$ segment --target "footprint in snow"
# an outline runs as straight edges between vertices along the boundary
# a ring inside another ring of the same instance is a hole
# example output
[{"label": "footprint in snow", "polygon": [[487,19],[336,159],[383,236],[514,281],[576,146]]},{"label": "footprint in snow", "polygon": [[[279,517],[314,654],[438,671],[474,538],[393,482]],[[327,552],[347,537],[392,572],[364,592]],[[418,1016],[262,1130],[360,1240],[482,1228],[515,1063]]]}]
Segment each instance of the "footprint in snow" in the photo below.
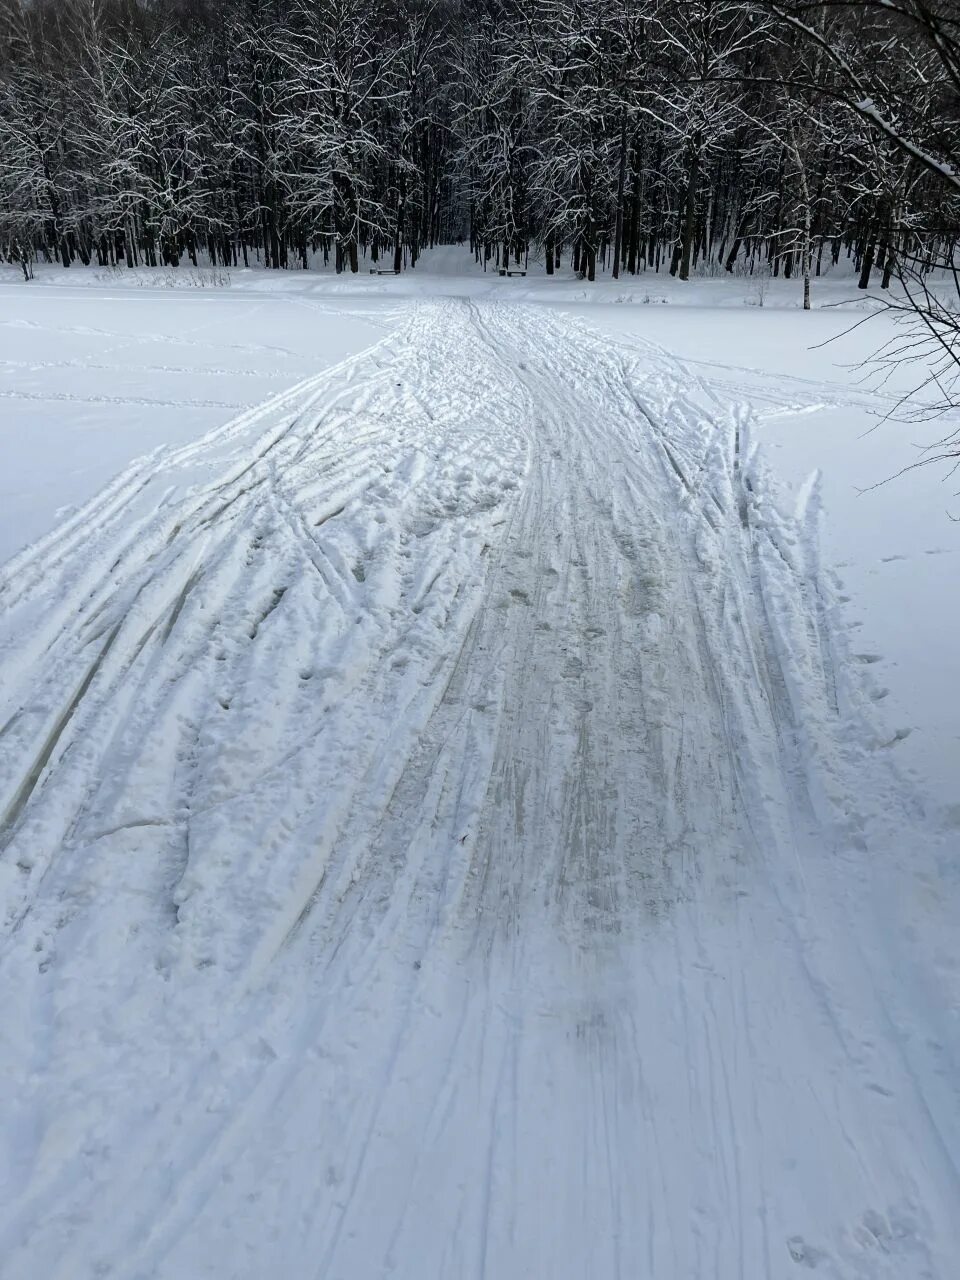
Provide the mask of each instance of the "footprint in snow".
[{"label": "footprint in snow", "polygon": [[869,1082],[866,1087],[870,1091],[884,1098],[893,1098],[894,1094],[892,1090],[876,1082]]},{"label": "footprint in snow", "polygon": [[820,1250],[810,1245],[799,1236],[793,1236],[787,1242],[787,1248],[791,1258],[795,1263],[811,1270],[816,1269],[821,1261],[825,1260],[827,1256]]}]

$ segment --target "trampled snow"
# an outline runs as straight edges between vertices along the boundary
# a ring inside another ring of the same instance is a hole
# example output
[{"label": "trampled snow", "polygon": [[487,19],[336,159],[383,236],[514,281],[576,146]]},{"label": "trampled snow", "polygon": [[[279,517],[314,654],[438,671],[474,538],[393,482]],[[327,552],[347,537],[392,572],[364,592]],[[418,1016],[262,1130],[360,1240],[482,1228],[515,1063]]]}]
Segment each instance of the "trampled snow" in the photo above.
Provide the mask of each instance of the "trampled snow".
[{"label": "trampled snow", "polygon": [[30,285],[2,284],[4,539],[13,556],[0,572],[0,889],[3,899],[0,1253],[4,1278],[361,1278],[788,1277],[949,1280],[959,1251],[960,947],[955,936],[960,825],[954,526],[941,477],[923,470],[857,497],[914,458],[903,427],[876,423],[886,401],[842,366],[870,352],[868,338],[808,350],[845,326],[834,309],[804,315],[773,290],[761,309],[748,281],[601,285],[464,276],[452,252],[412,280],[236,276],[231,289],[169,291],[51,273]]}]

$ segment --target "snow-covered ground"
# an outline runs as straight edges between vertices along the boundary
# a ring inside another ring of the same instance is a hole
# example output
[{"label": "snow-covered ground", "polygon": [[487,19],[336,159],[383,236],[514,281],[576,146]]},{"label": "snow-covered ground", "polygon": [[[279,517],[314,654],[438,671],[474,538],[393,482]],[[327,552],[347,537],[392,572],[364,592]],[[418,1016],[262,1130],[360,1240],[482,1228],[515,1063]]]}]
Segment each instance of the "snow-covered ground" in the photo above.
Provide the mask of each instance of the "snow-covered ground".
[{"label": "snow-covered ground", "polygon": [[49,530],[72,509],[87,500],[129,463],[160,447],[186,443],[375,340],[392,323],[390,307],[357,300],[343,307],[333,299],[317,303],[304,291],[285,296],[252,288],[190,288],[197,275],[183,272],[184,286],[174,289],[152,282],[178,278],[160,273],[137,272],[129,277],[96,272],[46,272],[25,288],[8,267],[0,277],[0,439],[3,454],[0,484],[0,562]]},{"label": "snow-covered ground", "polygon": [[[880,345],[882,320],[815,351],[848,323],[836,308],[801,314],[795,284],[737,281],[606,283],[486,278],[451,250],[400,280],[233,273],[230,289],[168,289],[169,280],[45,272],[30,285],[0,281],[4,548],[14,556],[0,573],[0,889],[3,899],[0,1244],[4,1278],[344,1278],[789,1277],[949,1280],[960,1252],[960,945],[956,937],[960,819],[956,566],[960,545],[942,475],[926,469],[857,495],[910,462],[921,430],[877,422],[888,401],[846,367]],[[844,282],[820,286],[818,301],[863,300]]]}]

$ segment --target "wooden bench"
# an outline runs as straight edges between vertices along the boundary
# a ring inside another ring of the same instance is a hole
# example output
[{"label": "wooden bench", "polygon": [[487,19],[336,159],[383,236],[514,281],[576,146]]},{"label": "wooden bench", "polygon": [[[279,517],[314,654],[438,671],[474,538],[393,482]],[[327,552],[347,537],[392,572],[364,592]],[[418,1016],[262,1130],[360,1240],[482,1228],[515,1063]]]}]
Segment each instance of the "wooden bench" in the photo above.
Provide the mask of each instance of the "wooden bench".
[{"label": "wooden bench", "polygon": [[525,277],[527,273],[526,269],[513,269],[499,268],[499,275],[502,277],[515,277],[513,276]]},{"label": "wooden bench", "polygon": [[392,268],[385,269],[377,268],[370,268],[370,274],[381,276],[386,276],[388,275],[395,276],[400,274],[400,272]]}]

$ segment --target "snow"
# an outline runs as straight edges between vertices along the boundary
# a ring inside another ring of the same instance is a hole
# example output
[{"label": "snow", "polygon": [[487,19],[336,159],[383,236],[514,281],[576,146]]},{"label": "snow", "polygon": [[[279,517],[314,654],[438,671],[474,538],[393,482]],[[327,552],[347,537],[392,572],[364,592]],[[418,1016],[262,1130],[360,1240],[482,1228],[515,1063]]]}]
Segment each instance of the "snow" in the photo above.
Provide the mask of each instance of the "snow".
[{"label": "snow", "polygon": [[[30,286],[2,283],[5,389],[17,407],[2,533],[14,555],[0,572],[0,889],[4,905],[0,1233],[5,1278],[396,1277],[771,1277],[813,1271],[832,1280],[947,1280],[958,1252],[960,954],[955,931],[960,820],[955,577],[957,536],[940,476],[926,469],[857,495],[913,458],[912,437],[873,416],[888,401],[844,366],[874,349],[865,331],[812,351],[846,324],[837,309],[800,313],[798,285],[748,282],[497,280],[463,268],[464,251],[444,251],[398,280],[233,274],[230,289],[179,291],[46,273]],[[823,284],[819,300],[863,302],[843,280]]]},{"label": "snow", "polygon": [[826,564],[840,575],[842,594],[851,598],[845,619],[855,652],[872,659],[873,697],[884,700],[881,732],[886,740],[903,733],[897,742],[897,760],[934,809],[960,814],[960,714],[952,690],[960,689],[960,655],[955,640],[960,621],[960,606],[951,587],[960,550],[954,519],[960,514],[957,477],[942,465],[912,469],[923,449],[949,429],[943,420],[907,425],[886,417],[900,394],[891,384],[881,388],[863,367],[890,331],[890,319],[880,316],[850,331],[864,316],[860,309],[834,308],[856,291],[827,286],[825,309],[809,314],[775,307],[790,291],[781,287],[762,309],[746,306],[731,325],[727,308],[736,298],[735,291],[701,283],[695,305],[657,308],[616,306],[584,307],[577,312],[605,330],[659,344],[681,358],[690,372],[729,394],[745,396],[758,412],[758,437],[767,459],[788,491],[800,493],[812,472],[819,471],[825,512],[823,543]]},{"label": "snow", "polygon": [[242,288],[171,289],[159,283],[162,273],[135,272],[128,279],[97,272],[46,272],[26,287],[7,268],[0,294],[0,434],[4,463],[0,480],[0,561],[50,530],[59,518],[88,499],[126,465],[156,448],[187,443],[235,415],[370,343],[390,324],[389,310],[313,302],[308,295],[289,299]]},{"label": "snow", "polygon": [[871,98],[865,98],[853,104],[855,110],[876,124],[904,151],[918,161],[926,168],[939,175],[955,186],[960,186],[960,180],[954,167],[950,164],[940,160],[914,143],[903,135],[894,123],[889,122]]}]

